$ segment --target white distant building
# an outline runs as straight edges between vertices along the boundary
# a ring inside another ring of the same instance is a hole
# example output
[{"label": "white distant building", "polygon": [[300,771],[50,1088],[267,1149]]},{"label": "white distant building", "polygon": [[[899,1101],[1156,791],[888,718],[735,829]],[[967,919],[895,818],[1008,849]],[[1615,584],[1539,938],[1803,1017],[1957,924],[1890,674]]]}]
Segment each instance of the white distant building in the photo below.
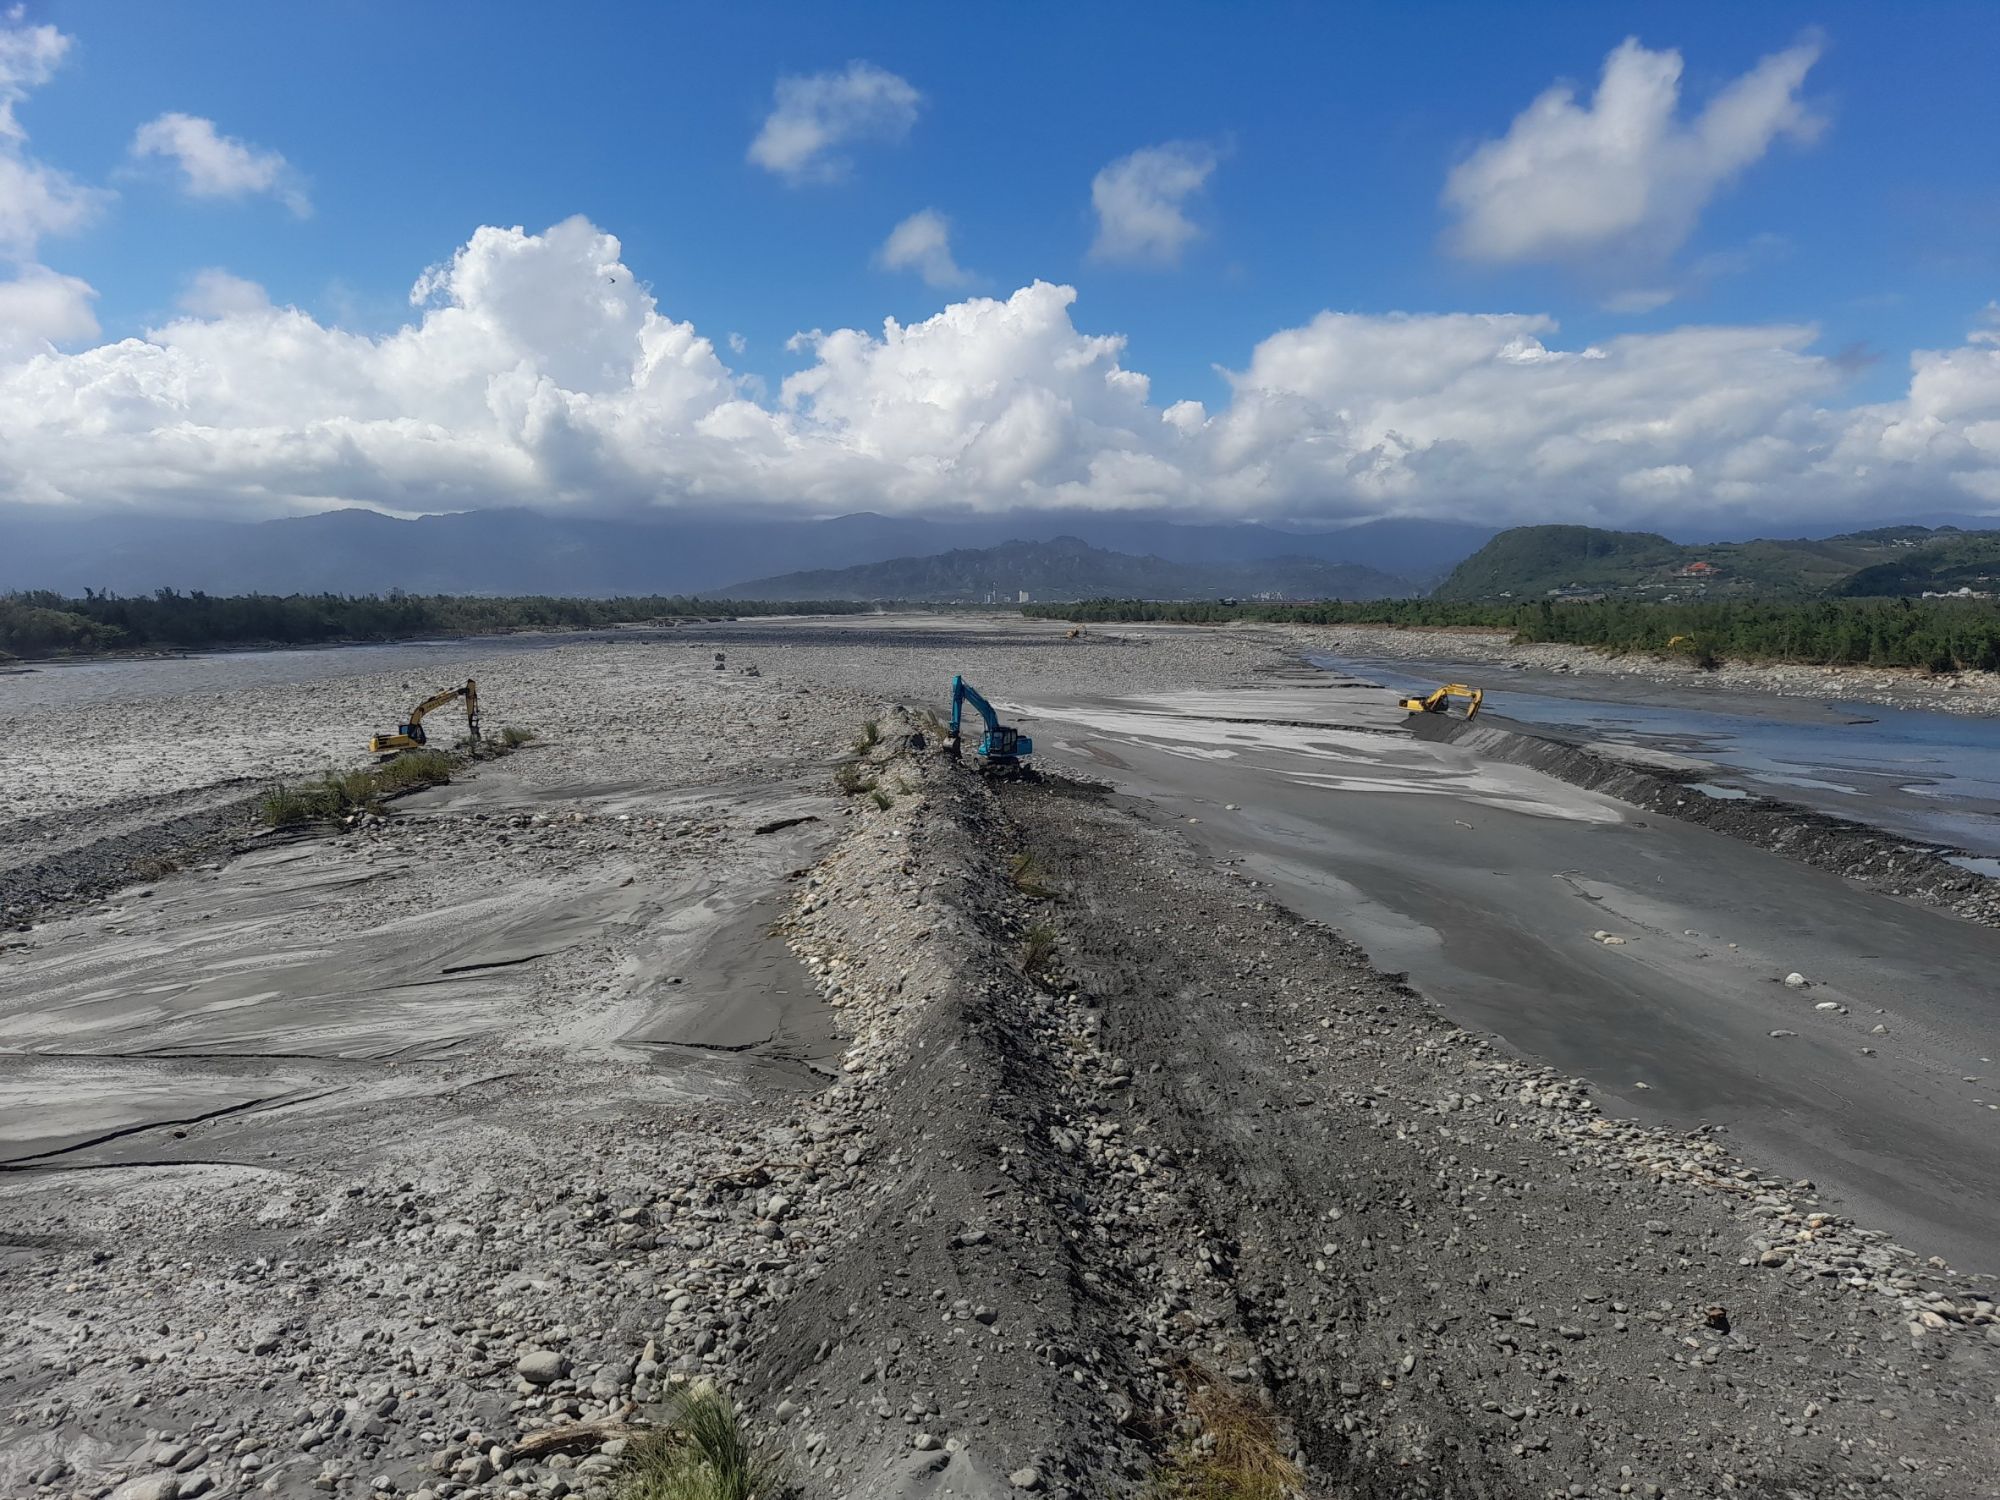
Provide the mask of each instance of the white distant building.
[{"label": "white distant building", "polygon": [[1030,591],[1023,589],[1018,591],[1018,603],[1024,604],[1030,602]]}]

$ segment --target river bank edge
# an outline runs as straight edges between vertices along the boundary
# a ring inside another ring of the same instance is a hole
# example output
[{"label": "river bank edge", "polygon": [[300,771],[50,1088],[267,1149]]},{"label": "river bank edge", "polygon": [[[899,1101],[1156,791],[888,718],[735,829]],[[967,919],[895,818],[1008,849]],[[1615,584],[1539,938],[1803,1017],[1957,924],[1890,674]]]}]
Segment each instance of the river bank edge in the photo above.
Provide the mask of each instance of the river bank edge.
[{"label": "river bank edge", "polygon": [[1758,693],[1973,715],[2000,715],[2000,674],[1971,671],[1932,675],[1916,668],[1827,666],[1792,663],[1726,662],[1708,671],[1686,662],[1640,653],[1615,653],[1585,646],[1517,641],[1509,631],[1488,629],[1370,625],[1322,626],[1260,623],[1243,628],[1275,632],[1298,648],[1352,657],[1383,657],[1415,663],[1462,662],[1557,674],[1636,678],[1659,684],[1722,693]]}]

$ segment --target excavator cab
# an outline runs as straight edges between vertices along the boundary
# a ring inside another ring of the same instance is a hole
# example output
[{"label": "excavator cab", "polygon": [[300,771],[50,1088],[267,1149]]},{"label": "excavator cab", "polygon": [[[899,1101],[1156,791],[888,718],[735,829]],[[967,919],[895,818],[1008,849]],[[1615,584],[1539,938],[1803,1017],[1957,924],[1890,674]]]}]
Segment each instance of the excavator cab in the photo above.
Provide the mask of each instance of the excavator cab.
[{"label": "excavator cab", "polygon": [[1022,769],[1022,760],[1033,752],[1032,740],[1012,726],[1002,724],[990,703],[959,675],[953,677],[949,732],[946,748],[955,760],[960,757],[962,708],[969,703],[980,715],[986,728],[977,746],[977,753],[987,770],[1000,773],[1010,773]]},{"label": "excavator cab", "polygon": [[1463,717],[1468,720],[1476,717],[1483,702],[1483,690],[1455,682],[1442,685],[1427,695],[1407,697],[1401,700],[1401,706],[1409,713],[1449,714],[1453,700],[1463,700],[1466,706]]}]

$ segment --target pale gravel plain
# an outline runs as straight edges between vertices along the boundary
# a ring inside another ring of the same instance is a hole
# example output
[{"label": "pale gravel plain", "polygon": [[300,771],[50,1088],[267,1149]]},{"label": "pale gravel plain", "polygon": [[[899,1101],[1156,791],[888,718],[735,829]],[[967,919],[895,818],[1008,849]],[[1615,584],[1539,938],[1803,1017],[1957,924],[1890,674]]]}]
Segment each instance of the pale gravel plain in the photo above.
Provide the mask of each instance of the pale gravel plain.
[{"label": "pale gravel plain", "polygon": [[[829,1243],[837,1198],[867,1181],[848,1127],[804,1106],[864,1027],[833,1034],[769,932],[789,879],[866,809],[833,793],[832,770],[887,698],[905,695],[943,711],[953,668],[999,683],[1025,675],[1004,644],[801,645],[765,626],[481,654],[476,644],[425,679],[400,669],[183,699],[148,697],[0,717],[9,828],[86,821],[136,793],[199,792],[219,780],[362,764],[365,737],[438,679],[479,678],[490,725],[532,726],[542,740],[374,820],[301,842],[242,829],[243,856],[208,860],[95,901],[63,903],[0,949],[0,1287],[12,1316],[0,1337],[0,1493],[49,1496],[431,1493],[466,1500],[601,1490],[611,1455],[515,1456],[526,1433],[569,1418],[622,1421],[678,1379],[734,1373],[757,1319]],[[1157,650],[1106,641],[1056,647],[1054,681],[1144,690],[1237,671],[1238,647],[1192,639]]]},{"label": "pale gravel plain", "polygon": [[[1128,1118],[1132,1073],[1095,1035],[1117,1019],[1003,973],[1036,911],[1004,877],[1007,832],[939,763],[904,759],[895,699],[940,711],[954,670],[1002,701],[1146,694],[1238,683],[1289,655],[1271,632],[1116,629],[1066,641],[1061,626],[912,619],[728,625],[522,654],[467,652],[437,677],[479,676],[491,724],[533,726],[544,742],[356,828],[304,843],[250,839],[251,854],[61,910],[0,952],[0,1280],[0,1493],[141,1500],[256,1493],[529,1500],[605,1490],[622,1429],[678,1380],[741,1377],[814,1494],[1121,1494],[1140,1449],[1173,1441],[1179,1357],[1255,1359],[1258,1327],[1298,1330],[1264,1287],[1229,1283],[1228,1240],[1190,1222],[1206,1192]],[[357,763],[358,743],[429,683],[400,670],[202,698],[0,716],[9,819],[101,808],[138,791],[193,790],[228,775]],[[1994,1311],[1752,1175],[1722,1193],[1763,1192],[1733,1245],[1712,1231],[1703,1256],[1824,1300],[1816,1330],[1846,1340],[1850,1307],[1901,1350],[1825,1383],[1872,1393],[1879,1368],[1960,1380],[1906,1483],[1929,1495],[1975,1451],[1955,1413],[1988,1398]],[[1051,1166],[1053,1148],[1113,1174],[1020,1202],[1109,1280],[1167,1264],[1185,1280],[1181,1299],[1133,1311],[1154,1352],[1131,1396],[1156,1402],[1166,1427],[1146,1438],[1113,1378],[1116,1354],[1051,1344],[1044,1302],[1075,1262],[1019,1264],[1005,1233],[980,1239],[981,1194],[941,1218],[935,1183],[967,1195],[973,1163]],[[961,1037],[934,1001],[978,999],[982,973],[998,976],[1029,1045],[1005,1062],[1063,1114],[1010,1145],[977,1099],[899,1085],[920,1056],[951,1079]],[[1368,1040],[1400,993],[1338,949],[1305,951],[1254,1026],[1298,1027],[1303,999]],[[1581,1086],[1482,1058],[1467,1097],[1520,1095],[1521,1124],[1579,1173],[1568,1131],[1591,1115]],[[922,1228],[913,1305],[877,1325],[864,1312],[883,1284],[842,1280],[861,1248],[880,1256]],[[1605,1447],[1569,1494],[1659,1493],[1678,1460]],[[1680,1185],[1718,1170],[1706,1148],[1619,1131],[1620,1167]],[[1695,1315],[1687,1346],[1653,1329],[1659,1371],[1709,1388],[1708,1360],[1737,1358]],[[832,771],[870,718],[890,732],[871,771],[887,804],[835,795]],[[1401,1484],[1395,1422],[1358,1405],[1325,1422]],[[1496,1409],[1496,1462],[1518,1468],[1521,1494],[1545,1492],[1555,1461]],[[1251,947],[1282,937],[1252,894],[1219,901]],[[614,1425],[566,1452],[536,1451],[537,1433],[576,1422]],[[1784,1415],[1785,1441],[1827,1451],[1817,1405]],[[1897,1427],[1862,1442],[1868,1474],[1896,1474]],[[1349,1102],[1341,1055],[1312,1050],[1332,1110]],[[818,983],[788,969],[770,929],[786,915]],[[939,1321],[975,1362],[950,1370],[925,1362]],[[1340,1281],[1321,1264],[1284,1294],[1313,1304]],[[797,1372],[803,1328],[825,1345],[821,1377]],[[1068,1427],[1034,1430],[1053,1374]],[[1244,1007],[1271,987],[1261,958],[1241,970]],[[1201,880],[1169,853],[1148,879]],[[981,1401],[1003,1369],[1017,1403]],[[1097,1451],[1056,1440],[1096,1431]]]}]

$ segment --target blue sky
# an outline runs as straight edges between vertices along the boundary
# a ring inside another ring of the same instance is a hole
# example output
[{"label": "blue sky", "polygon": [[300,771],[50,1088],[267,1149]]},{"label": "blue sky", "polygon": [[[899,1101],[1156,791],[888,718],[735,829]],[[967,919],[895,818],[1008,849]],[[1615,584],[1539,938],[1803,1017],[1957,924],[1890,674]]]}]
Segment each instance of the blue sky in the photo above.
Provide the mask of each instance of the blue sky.
[{"label": "blue sky", "polygon": [[[59,356],[170,324],[199,272],[225,269],[326,328],[379,337],[411,322],[410,284],[487,225],[539,231],[577,214],[612,236],[663,318],[692,324],[765,405],[814,352],[785,346],[796,331],[917,323],[970,296],[1002,299],[1038,278],[1074,287],[1073,330],[1123,336],[1122,368],[1147,374],[1154,409],[1190,397],[1219,418],[1233,393],[1215,367],[1246,371],[1259,344],[1320,314],[1521,314],[1555,321],[1534,336],[1568,354],[1614,338],[1701,326],[1812,325],[1817,373],[1772,420],[1774,432],[1802,408],[1894,402],[1909,393],[1911,351],[1961,349],[2000,287],[2000,102],[1990,78],[2000,51],[2000,6],[1586,5],[592,6],[326,4],[26,5],[14,27],[52,26],[68,40],[61,61],[14,102],[25,154],[102,193],[86,224],[42,235],[21,260],[88,283],[97,336],[48,339]],[[1454,168],[1498,141],[1546,90],[1568,81],[1587,108],[1609,55],[1627,39],[1682,60],[1673,118],[1683,126],[1766,59],[1804,48],[1795,120],[1699,189],[1676,229],[1648,221],[1620,237],[1509,257],[1467,252],[1455,238],[1469,213],[1443,199]],[[849,164],[832,180],[771,170],[748,156],[784,78],[837,77],[857,61],[920,96],[903,117],[830,149]],[[1107,229],[1093,205],[1093,180],[1130,154],[1163,147],[1194,163],[1202,183],[1169,206],[1192,228],[1168,248],[1092,255]],[[168,151],[136,151],[135,131],[164,116],[187,116],[285,167],[266,189],[195,196]],[[895,225],[925,209],[949,220],[949,256],[967,277],[946,287],[880,261]],[[1478,483],[1436,464],[1411,490],[1354,495],[1332,509],[1465,509]],[[1686,454],[1653,452],[1644,472],[1688,469],[1700,506],[1756,504]],[[1968,491],[1952,467],[1922,481],[1930,509],[2000,503],[1981,467]],[[1089,465],[1061,444],[1068,478],[1035,479],[1040,504]],[[352,498],[399,509],[392,484],[370,484]],[[1843,439],[1822,434],[1799,461],[1821,466]],[[1846,503],[1861,514],[1882,496],[1860,483]],[[275,508],[317,504],[294,485]],[[967,488],[937,503],[986,505]],[[54,494],[28,474],[21,495]]]}]

